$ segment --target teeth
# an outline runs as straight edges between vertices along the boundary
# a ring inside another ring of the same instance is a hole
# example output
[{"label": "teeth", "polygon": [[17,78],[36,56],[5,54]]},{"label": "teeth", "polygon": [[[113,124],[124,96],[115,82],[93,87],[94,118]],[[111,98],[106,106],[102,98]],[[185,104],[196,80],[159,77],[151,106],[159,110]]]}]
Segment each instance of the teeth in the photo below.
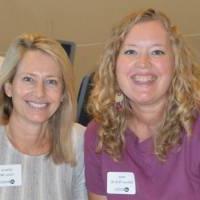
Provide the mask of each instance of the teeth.
[{"label": "teeth", "polygon": [[140,82],[147,82],[156,80],[156,77],[151,75],[136,75],[131,78],[134,80]]},{"label": "teeth", "polygon": [[29,106],[30,105],[35,108],[43,108],[48,104],[44,103],[37,103],[29,102]]}]

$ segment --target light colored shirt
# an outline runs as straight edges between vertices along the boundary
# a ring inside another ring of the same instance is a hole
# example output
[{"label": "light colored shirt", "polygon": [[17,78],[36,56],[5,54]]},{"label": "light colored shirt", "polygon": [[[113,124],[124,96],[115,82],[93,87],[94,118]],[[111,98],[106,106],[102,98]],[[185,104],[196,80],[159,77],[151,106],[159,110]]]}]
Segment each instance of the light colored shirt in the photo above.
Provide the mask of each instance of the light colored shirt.
[{"label": "light colored shirt", "polygon": [[[39,156],[31,156],[23,154],[14,148],[8,139],[6,135],[4,127],[0,127],[0,166],[13,165],[17,164],[21,166],[21,173],[22,184],[19,186],[6,186],[0,187],[0,200],[87,200],[85,185],[84,170],[83,147],[83,133],[85,129],[84,127],[78,124],[74,124],[73,128],[74,144],[76,152],[77,165],[74,168],[67,164],[55,165],[51,158],[48,158],[43,155]],[[0,178],[0,186],[1,184],[1,176]]]}]

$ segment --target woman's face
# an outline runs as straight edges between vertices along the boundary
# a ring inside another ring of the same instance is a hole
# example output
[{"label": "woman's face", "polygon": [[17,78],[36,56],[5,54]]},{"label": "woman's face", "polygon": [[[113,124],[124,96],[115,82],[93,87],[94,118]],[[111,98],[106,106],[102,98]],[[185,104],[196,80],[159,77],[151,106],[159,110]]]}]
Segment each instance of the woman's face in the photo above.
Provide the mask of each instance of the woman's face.
[{"label": "woman's face", "polygon": [[127,35],[122,46],[120,53],[117,60],[116,71],[117,80],[120,88],[124,94],[128,97],[132,106],[151,106],[156,105],[160,103],[165,103],[168,96],[168,90],[171,83],[172,78],[174,69],[174,58],[171,45],[168,34],[161,23],[158,21],[150,21],[136,24],[130,31]]},{"label": "woman's face", "polygon": [[13,106],[13,110],[11,116],[18,120],[18,122],[22,122],[40,124],[45,122],[55,113],[59,106],[62,99],[62,89],[63,87],[61,70],[58,64],[48,55],[38,50],[34,51],[28,51],[24,56],[18,66],[17,71],[12,83],[5,83],[5,91],[7,95],[12,98]]}]

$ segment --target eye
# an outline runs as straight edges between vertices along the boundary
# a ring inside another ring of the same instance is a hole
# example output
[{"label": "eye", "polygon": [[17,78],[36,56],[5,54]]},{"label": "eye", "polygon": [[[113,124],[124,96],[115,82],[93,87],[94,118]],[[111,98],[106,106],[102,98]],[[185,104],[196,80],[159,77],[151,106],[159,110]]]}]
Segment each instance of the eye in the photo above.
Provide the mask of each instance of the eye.
[{"label": "eye", "polygon": [[162,50],[153,50],[151,54],[154,55],[165,55],[165,52]]},{"label": "eye", "polygon": [[23,81],[28,82],[33,82],[33,78],[29,76],[24,76],[22,79]]},{"label": "eye", "polygon": [[132,49],[128,49],[130,50],[125,50],[124,53],[126,55],[137,55],[137,51]]},{"label": "eye", "polygon": [[58,85],[58,81],[54,79],[49,79],[45,81],[47,82],[46,83],[49,85],[53,85],[54,86]]}]

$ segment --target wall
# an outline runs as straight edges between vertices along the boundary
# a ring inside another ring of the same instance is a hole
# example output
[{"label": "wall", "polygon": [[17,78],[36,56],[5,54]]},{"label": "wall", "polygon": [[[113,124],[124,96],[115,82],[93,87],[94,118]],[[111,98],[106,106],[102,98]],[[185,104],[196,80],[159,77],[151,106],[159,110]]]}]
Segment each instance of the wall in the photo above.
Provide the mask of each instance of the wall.
[{"label": "wall", "polygon": [[41,32],[57,39],[76,41],[77,46],[74,65],[76,76],[76,88],[78,89],[80,82],[84,74],[93,70],[98,64],[99,57],[101,54],[105,40],[108,36],[112,26],[118,22],[121,18],[133,10],[137,10],[142,8],[151,7],[159,8],[168,14],[174,22],[178,24],[187,39],[196,49],[200,51],[200,28],[198,20],[200,19],[200,14],[199,10],[200,6],[200,1],[196,0],[185,1],[179,0],[169,1],[171,0],[111,0],[78,0],[16,0],[0,0],[0,11],[1,15],[0,20],[1,27],[0,36],[0,53],[4,54],[11,40],[19,34],[26,32]]}]

